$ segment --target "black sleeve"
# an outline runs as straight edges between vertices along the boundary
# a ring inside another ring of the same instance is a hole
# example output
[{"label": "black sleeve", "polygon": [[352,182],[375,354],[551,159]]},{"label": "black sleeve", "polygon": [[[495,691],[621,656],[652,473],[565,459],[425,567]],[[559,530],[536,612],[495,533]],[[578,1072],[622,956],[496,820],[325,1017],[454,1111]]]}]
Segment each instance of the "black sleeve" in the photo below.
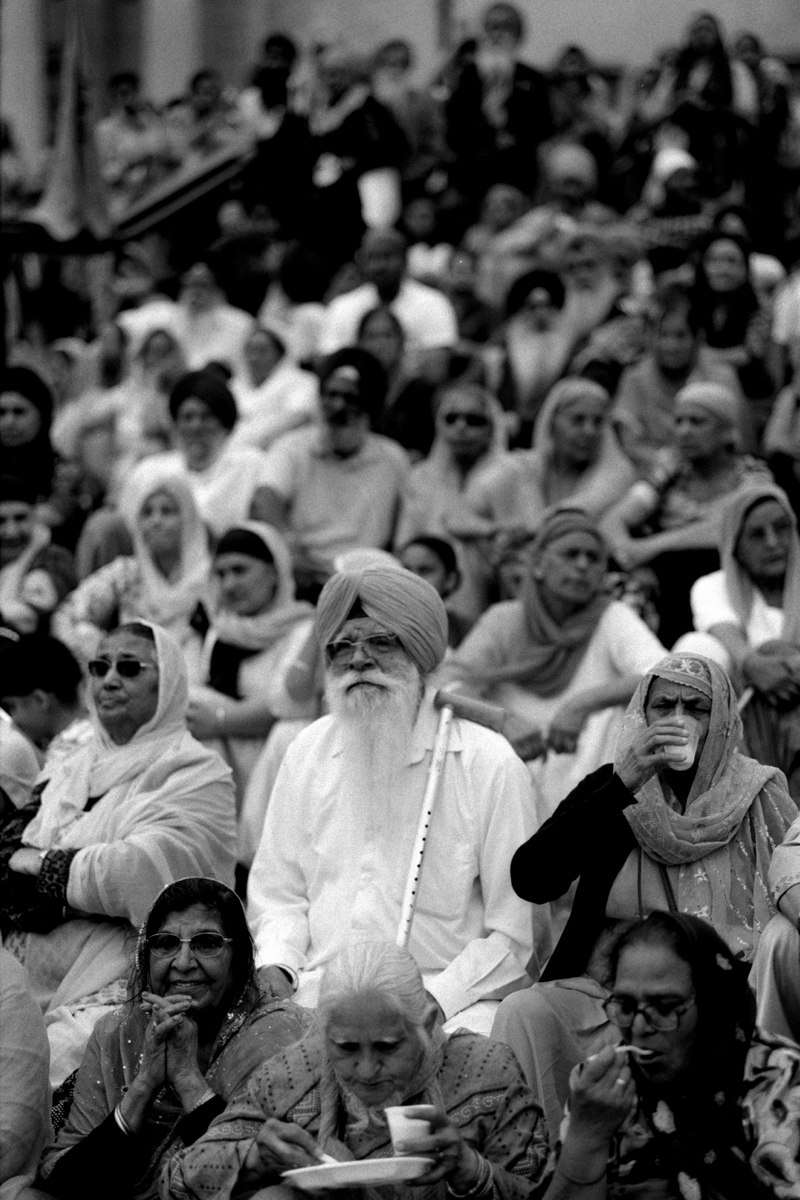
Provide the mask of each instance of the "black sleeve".
[{"label": "black sleeve", "polygon": [[112,1192],[117,1200],[123,1200],[132,1193],[134,1185],[147,1168],[149,1156],[146,1143],[135,1135],[127,1135],[118,1127],[113,1111],[89,1134],[60,1157],[45,1180],[37,1180],[36,1185],[62,1200],[106,1200]]},{"label": "black sleeve", "polygon": [[176,1128],[176,1135],[185,1146],[191,1145],[205,1133],[213,1120],[226,1109],[226,1101],[216,1095],[180,1118]]},{"label": "black sleeve", "polygon": [[606,764],[586,777],[562,802],[556,811],[529,840],[516,851],[511,864],[511,880],[514,890],[521,898],[536,903],[544,903],[562,896],[574,880],[584,873],[585,864],[596,865],[608,844],[619,844],[619,826],[623,809],[634,802],[633,796],[614,772],[612,764]]}]

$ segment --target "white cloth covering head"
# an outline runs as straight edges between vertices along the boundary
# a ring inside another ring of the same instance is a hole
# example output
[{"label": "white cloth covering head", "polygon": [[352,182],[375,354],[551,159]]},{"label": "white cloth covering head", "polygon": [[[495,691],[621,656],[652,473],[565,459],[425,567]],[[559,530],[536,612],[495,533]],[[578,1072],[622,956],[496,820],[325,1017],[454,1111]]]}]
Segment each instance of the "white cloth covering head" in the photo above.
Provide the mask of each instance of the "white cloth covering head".
[{"label": "white cloth covering head", "polygon": [[[93,702],[89,702],[90,717],[94,731],[94,739],[82,750],[80,764],[76,753],[56,766],[48,781],[40,811],[26,829],[23,840],[30,845],[51,846],[58,830],[64,828],[65,818],[71,820],[81,815],[89,798],[100,797],[113,788],[130,782],[188,734],[186,719],[188,700],[188,680],[183,654],[177,642],[166,630],[148,622],[139,622],[153,631],[159,673],[157,709],[152,718],[136,730],[130,741],[122,745],[116,744],[103,726]],[[59,801],[53,805],[45,805],[44,798],[49,791]],[[40,777],[47,778],[46,768]]]},{"label": "white cloth covering head", "polygon": [[[226,532],[231,533],[241,529],[255,535],[267,549],[276,570],[276,591],[266,610],[252,615],[243,616],[224,608],[218,595],[215,602],[214,631],[218,640],[247,650],[259,651],[266,649],[288,634],[298,622],[313,617],[313,608],[309,603],[295,600],[295,585],[290,551],[283,538],[274,527],[262,522],[244,521]],[[217,554],[225,552],[224,536],[217,550]]]},{"label": "white cloth covering head", "polygon": [[[167,627],[177,620],[188,620],[207,589],[211,564],[208,546],[208,536],[187,478],[176,464],[164,461],[160,456],[153,456],[137,464],[126,480],[120,498],[120,511],[131,533],[136,557],[142,574],[147,610],[142,616]],[[157,567],[143,537],[140,518],[143,507],[147,500],[159,492],[166,492],[179,507],[181,519],[180,562],[178,578],[167,579]]]}]

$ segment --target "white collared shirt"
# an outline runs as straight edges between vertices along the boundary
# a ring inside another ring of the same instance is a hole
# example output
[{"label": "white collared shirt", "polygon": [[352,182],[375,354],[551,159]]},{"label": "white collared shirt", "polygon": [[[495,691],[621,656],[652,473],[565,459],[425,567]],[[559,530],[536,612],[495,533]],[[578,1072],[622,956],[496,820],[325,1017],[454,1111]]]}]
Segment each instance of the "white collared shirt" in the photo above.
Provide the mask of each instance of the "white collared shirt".
[{"label": "white collared shirt", "polygon": [[[248,884],[248,913],[260,965],[285,964],[302,975],[316,971],[350,941],[369,938],[395,939],[437,723],[429,691],[415,725],[409,762],[401,781],[367,819],[364,805],[353,793],[352,765],[339,721],[333,716],[322,717],[299,735],[288,750],[275,785]],[[426,977],[426,984],[448,1017],[481,1000],[500,998],[531,982],[524,971],[532,952],[532,909],[512,891],[508,870],[514,851],[534,833],[534,804],[529,774],[504,738],[476,724],[454,719],[439,795],[433,812],[409,948]]]}]

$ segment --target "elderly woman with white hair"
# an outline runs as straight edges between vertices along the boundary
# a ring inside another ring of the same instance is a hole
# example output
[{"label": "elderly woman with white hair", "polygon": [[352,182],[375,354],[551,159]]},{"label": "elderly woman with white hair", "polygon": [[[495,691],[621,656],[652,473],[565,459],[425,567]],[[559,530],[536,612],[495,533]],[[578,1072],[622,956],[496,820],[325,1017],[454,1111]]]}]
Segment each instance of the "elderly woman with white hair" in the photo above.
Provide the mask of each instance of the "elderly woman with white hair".
[{"label": "elderly woman with white hair", "polygon": [[741,410],[739,398],[725,386],[712,382],[693,382],[682,388],[675,398],[674,418],[675,438],[673,460],[669,467],[654,472],[649,479],[639,480],[603,518],[602,527],[618,564],[627,571],[648,566],[657,578],[660,590],[659,611],[661,619],[658,635],[667,647],[692,627],[689,592],[696,579],[719,568],[718,541],[721,516],[729,500],[742,489],[771,478],[764,464],[741,453]]},{"label": "elderly woman with white hair", "polygon": [[[506,1047],[462,1029],[447,1037],[415,963],[407,952],[385,941],[354,942],[326,968],[314,1025],[303,1041],[266,1062],[203,1137],[174,1158],[163,1173],[161,1195],[170,1199],[228,1197],[234,1189],[278,1185],[284,1172],[297,1168],[319,1166],[323,1156],[358,1165],[365,1197],[387,1194],[373,1190],[380,1177],[373,1163],[392,1154],[386,1111],[392,1105],[432,1105],[416,1115],[429,1121],[428,1132],[415,1140],[414,1153],[429,1160],[414,1181],[430,1198],[455,1196],[523,1200],[545,1165],[546,1141],[541,1113],[524,1083],[514,1056]],[[396,1200],[420,1194],[401,1181],[391,1184]],[[282,1189],[271,1194],[289,1196],[294,1193]]]}]

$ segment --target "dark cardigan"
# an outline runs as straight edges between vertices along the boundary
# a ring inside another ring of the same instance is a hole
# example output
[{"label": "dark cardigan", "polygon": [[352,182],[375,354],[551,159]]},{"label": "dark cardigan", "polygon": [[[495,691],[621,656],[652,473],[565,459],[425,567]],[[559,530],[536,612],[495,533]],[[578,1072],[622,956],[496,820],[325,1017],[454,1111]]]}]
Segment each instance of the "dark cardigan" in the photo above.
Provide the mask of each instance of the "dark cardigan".
[{"label": "dark cardigan", "polygon": [[614,881],[630,853],[638,844],[623,811],[636,799],[615,773],[611,764],[606,764],[586,777],[562,802],[554,813],[531,838],[516,851],[511,864],[511,880],[514,890],[521,898],[536,903],[546,903],[563,895],[578,876],[579,881],[569,920],[542,976],[543,981],[579,976],[584,973],[595,945],[604,927],[607,901]]}]

